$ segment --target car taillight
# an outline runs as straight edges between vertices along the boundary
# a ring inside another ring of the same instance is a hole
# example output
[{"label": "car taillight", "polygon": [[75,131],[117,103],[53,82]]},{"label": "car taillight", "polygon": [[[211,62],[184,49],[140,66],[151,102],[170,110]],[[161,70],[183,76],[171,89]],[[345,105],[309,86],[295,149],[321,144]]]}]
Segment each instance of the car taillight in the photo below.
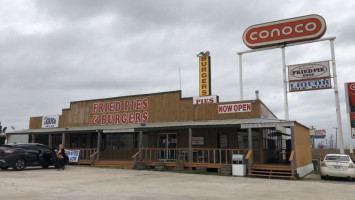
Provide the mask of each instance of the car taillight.
[{"label": "car taillight", "polygon": [[323,160],[321,163],[321,167],[327,167],[327,166]]},{"label": "car taillight", "polygon": [[6,154],[10,154],[14,153],[14,150],[10,149],[6,150],[4,150],[5,155]]},{"label": "car taillight", "polygon": [[348,167],[349,168],[355,168],[354,163],[350,163]]}]

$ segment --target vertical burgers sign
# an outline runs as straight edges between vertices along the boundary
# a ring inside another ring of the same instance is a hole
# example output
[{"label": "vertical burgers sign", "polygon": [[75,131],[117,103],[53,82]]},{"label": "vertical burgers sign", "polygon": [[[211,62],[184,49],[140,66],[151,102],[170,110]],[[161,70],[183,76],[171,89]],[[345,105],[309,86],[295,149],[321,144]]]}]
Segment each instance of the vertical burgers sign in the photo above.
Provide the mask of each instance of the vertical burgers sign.
[{"label": "vertical burgers sign", "polygon": [[211,73],[210,58],[209,53],[205,52],[207,53],[203,54],[202,51],[199,56],[199,96],[207,96],[211,95]]},{"label": "vertical burgers sign", "polygon": [[321,38],[325,34],[326,28],[326,22],[322,17],[318,15],[314,14],[310,15],[293,18],[276,21],[254,25],[251,26],[246,29],[243,35],[243,41],[248,47],[253,49],[281,44],[291,43]]}]

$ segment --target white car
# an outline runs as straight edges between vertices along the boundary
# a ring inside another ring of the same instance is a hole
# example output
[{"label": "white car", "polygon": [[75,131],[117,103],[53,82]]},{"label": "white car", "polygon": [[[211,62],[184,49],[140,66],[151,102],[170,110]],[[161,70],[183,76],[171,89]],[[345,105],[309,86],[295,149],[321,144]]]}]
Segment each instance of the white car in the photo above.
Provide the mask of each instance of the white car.
[{"label": "white car", "polygon": [[345,177],[349,179],[349,180],[353,179],[354,181],[355,177],[355,166],[352,160],[349,155],[341,154],[327,154],[324,159],[321,163],[321,178],[324,179],[330,176],[333,177]]}]

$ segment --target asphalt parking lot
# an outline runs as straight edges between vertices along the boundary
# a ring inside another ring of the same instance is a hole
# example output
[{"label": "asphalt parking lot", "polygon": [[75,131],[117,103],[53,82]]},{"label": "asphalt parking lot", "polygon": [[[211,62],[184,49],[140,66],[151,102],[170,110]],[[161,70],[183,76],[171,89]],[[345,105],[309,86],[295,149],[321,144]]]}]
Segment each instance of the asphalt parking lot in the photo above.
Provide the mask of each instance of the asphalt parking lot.
[{"label": "asphalt parking lot", "polygon": [[9,200],[25,199],[27,200],[58,199],[105,200],[118,199],[199,199],[203,200],[222,199],[303,199],[354,199],[355,195],[355,182],[349,182],[341,180],[322,181],[320,180],[304,180],[298,181],[241,177],[193,174],[139,170],[85,167],[77,166],[68,166],[66,170],[62,171],[58,171],[54,169],[31,168],[23,171],[0,171],[0,199]]}]

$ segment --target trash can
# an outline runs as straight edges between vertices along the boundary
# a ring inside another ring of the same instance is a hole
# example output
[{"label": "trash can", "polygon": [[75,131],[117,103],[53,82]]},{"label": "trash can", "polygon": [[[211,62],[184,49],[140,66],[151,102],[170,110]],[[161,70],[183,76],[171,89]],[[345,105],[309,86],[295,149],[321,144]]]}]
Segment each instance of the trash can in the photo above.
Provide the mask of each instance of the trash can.
[{"label": "trash can", "polygon": [[232,175],[235,176],[246,176],[246,166],[243,154],[233,154],[232,157]]}]

